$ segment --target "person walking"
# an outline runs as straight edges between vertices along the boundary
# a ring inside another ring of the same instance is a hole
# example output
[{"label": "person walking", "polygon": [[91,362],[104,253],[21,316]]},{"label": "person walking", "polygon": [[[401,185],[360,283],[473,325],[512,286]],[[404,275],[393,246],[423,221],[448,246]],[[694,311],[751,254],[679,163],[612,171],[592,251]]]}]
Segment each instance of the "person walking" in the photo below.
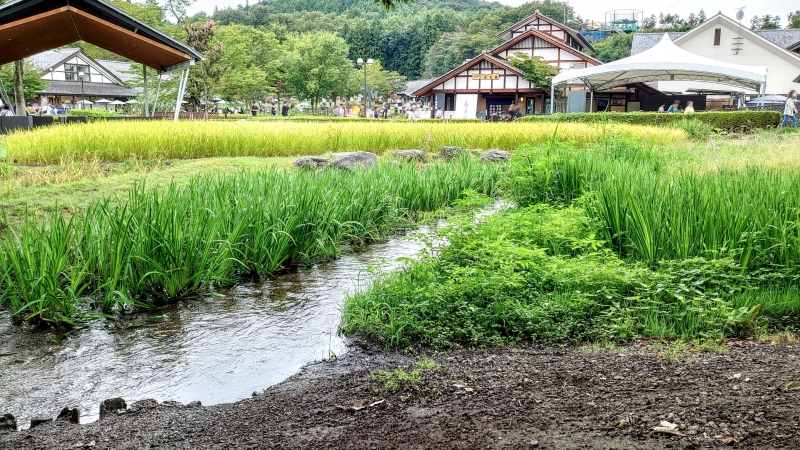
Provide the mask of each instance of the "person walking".
[{"label": "person walking", "polygon": [[787,98],[783,113],[783,117],[781,125],[782,128],[787,126],[791,121],[793,128],[797,128],[797,119],[796,115],[798,111],[796,104],[796,100],[798,96],[797,91],[791,90],[788,95]]},{"label": "person walking", "polygon": [[7,104],[3,104],[0,108],[0,117],[13,116],[15,115]]},{"label": "person walking", "polygon": [[659,113],[664,113],[666,110],[666,106],[665,104],[661,104],[657,111]]},{"label": "person walking", "polygon": [[672,105],[668,108],[667,113],[679,113],[680,100],[675,100]]},{"label": "person walking", "polygon": [[251,108],[251,113],[253,117],[256,117],[258,115],[259,109],[258,105],[254,103]]},{"label": "person walking", "polygon": [[281,115],[285,117],[288,117],[289,113],[289,109],[290,109],[287,103],[284,103],[281,109]]},{"label": "person walking", "polygon": [[693,106],[693,102],[688,100],[687,105],[684,111],[685,114],[691,114],[695,113],[695,110]]}]

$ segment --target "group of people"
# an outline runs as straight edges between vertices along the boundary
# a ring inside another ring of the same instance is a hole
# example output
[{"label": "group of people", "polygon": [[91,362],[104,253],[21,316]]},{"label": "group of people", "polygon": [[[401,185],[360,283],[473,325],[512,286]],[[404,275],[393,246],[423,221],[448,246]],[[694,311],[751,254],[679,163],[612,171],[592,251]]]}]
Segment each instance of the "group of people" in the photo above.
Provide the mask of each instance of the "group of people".
[{"label": "group of people", "polygon": [[[65,113],[68,110],[48,102],[43,101],[41,104],[33,102],[28,102],[26,105],[25,114],[29,116],[56,115]],[[16,115],[10,105],[3,104],[0,107],[0,116],[14,116]]]},{"label": "group of people", "polygon": [[681,107],[680,100],[676,100],[666,109],[666,104],[662,104],[658,109],[658,113],[680,113],[691,114],[696,112],[693,105],[693,101],[688,101],[685,108]]}]

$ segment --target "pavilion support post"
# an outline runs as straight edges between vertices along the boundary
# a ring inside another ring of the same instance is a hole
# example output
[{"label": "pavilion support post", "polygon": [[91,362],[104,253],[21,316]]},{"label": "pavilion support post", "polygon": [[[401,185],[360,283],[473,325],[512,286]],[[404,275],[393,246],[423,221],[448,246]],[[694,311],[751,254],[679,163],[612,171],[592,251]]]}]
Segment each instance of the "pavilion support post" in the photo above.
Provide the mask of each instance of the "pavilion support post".
[{"label": "pavilion support post", "polygon": [[174,122],[177,123],[178,122],[182,101],[184,97],[186,89],[190,67],[186,67],[180,77],[175,109],[174,116]]},{"label": "pavilion support post", "polygon": [[144,117],[149,117],[149,107],[148,88],[147,71],[147,67],[142,63],[143,73],[143,83],[144,89],[143,87],[144,105]]},{"label": "pavilion support post", "polygon": [[162,75],[163,74],[159,73],[157,87],[156,94],[154,99],[153,106],[150,117],[155,117],[155,114],[158,106],[158,102],[160,95],[160,90],[162,79]]},{"label": "pavilion support post", "polygon": [[590,95],[589,112],[594,112],[594,94],[593,89],[590,89]]},{"label": "pavilion support post", "polygon": [[[555,85],[551,83],[551,87],[550,94],[551,92],[550,99],[550,114],[551,114],[555,113],[554,96],[555,89]],[[543,111],[546,111],[546,109],[543,104]]]},{"label": "pavilion support post", "polygon": [[762,83],[761,82],[759,92],[760,90],[760,107],[764,108],[764,99],[766,91],[766,83]]}]

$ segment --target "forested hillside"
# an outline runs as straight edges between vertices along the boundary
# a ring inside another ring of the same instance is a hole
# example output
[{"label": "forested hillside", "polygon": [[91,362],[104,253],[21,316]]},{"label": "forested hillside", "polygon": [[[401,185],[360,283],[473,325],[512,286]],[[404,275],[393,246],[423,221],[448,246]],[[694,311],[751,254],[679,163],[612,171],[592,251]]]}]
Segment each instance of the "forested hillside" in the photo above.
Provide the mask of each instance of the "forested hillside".
[{"label": "forested hillside", "polygon": [[570,25],[580,27],[580,18],[566,1],[534,1],[515,8],[481,0],[421,0],[408,4],[399,4],[395,10],[387,12],[371,0],[270,0],[240,7],[215,10],[211,18],[221,25],[240,24],[254,27],[271,32],[281,41],[294,33],[305,33],[315,31],[328,31],[341,35],[349,45],[351,59],[370,58],[379,59],[385,69],[396,71],[410,79],[441,75],[467,59],[500,43],[495,36],[500,31],[539,10],[545,14],[561,20],[565,17]]}]

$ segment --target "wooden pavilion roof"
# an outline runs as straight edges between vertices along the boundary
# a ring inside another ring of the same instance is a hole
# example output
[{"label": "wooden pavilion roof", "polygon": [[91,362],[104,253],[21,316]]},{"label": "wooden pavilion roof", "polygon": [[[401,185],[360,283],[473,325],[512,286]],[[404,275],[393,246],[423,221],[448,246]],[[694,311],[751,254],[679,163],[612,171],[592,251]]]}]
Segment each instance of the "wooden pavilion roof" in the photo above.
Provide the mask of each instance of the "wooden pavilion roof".
[{"label": "wooden pavilion roof", "polygon": [[102,0],[13,0],[0,7],[0,65],[28,57],[41,52],[80,41],[87,42],[157,70],[167,70],[186,63],[202,60],[202,56],[195,50],[166,35]]}]

